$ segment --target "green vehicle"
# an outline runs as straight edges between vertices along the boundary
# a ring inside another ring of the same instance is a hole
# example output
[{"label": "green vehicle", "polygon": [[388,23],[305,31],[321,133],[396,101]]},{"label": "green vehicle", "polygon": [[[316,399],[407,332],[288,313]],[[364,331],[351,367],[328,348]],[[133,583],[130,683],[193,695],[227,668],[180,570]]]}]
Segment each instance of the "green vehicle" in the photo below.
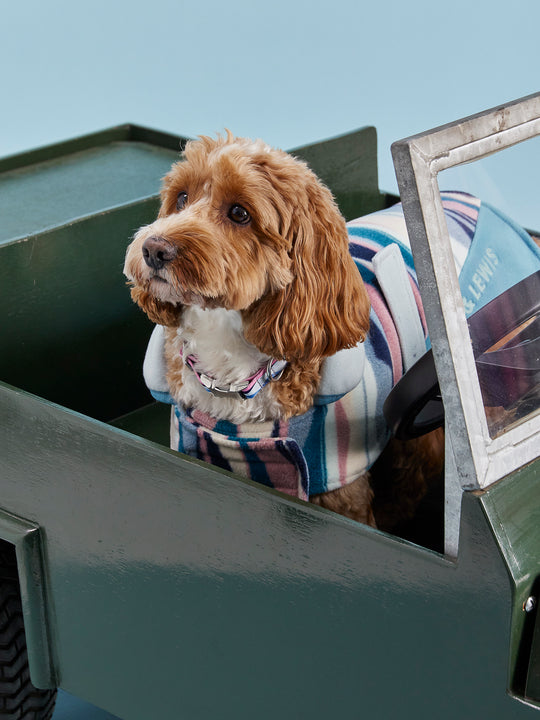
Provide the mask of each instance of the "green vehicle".
[{"label": "green vehicle", "polygon": [[[0,160],[0,714],[10,720],[45,720],[52,716],[57,687],[127,720],[325,718],[533,718],[540,707],[540,441],[538,324],[540,297],[537,275],[512,296],[509,330],[527,328],[525,384],[497,428],[488,414],[455,274],[447,271],[447,234],[441,215],[436,173],[540,133],[540,94],[395,144],[395,163],[432,341],[434,365],[407,382],[416,389],[411,400],[394,399],[399,425],[414,433],[440,393],[444,404],[446,440],[445,496],[430,498],[431,508],[399,536],[388,535],[169,450],[169,408],[152,402],[142,380],[142,361],[152,325],[130,300],[122,273],[125,249],[135,230],[156,216],[160,180],[176,157],[184,139],[129,125]],[[396,200],[378,189],[375,130],[371,128],[296,150],[331,187],[347,219],[385,207]]]}]

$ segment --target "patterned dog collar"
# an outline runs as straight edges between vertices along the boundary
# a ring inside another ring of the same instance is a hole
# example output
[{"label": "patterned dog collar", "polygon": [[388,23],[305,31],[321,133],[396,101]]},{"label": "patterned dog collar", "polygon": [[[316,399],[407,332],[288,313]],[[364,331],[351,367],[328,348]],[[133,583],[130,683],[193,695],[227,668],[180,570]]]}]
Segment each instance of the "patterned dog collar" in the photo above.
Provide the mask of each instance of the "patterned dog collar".
[{"label": "patterned dog collar", "polygon": [[180,353],[184,361],[185,366],[189,368],[195,375],[200,384],[209,392],[216,397],[235,397],[244,400],[252,398],[270,382],[278,380],[281,376],[287,364],[286,360],[278,360],[270,358],[267,363],[249,377],[237,383],[232,383],[225,387],[219,387],[216,383],[216,379],[209,375],[198,371],[195,366],[198,360],[197,356],[185,354],[185,344]]}]

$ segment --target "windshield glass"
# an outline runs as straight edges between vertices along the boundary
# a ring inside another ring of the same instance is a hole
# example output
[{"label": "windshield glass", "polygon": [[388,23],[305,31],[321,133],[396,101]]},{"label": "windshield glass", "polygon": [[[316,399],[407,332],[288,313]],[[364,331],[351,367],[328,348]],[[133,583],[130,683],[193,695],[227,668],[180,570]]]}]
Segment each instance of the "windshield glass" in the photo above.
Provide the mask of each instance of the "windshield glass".
[{"label": "windshield glass", "polygon": [[537,271],[491,301],[467,320],[490,434],[494,438],[517,422],[538,411],[540,407],[540,271]]},{"label": "windshield glass", "polygon": [[[540,291],[540,232],[529,231],[524,228],[540,228],[540,214],[536,200],[537,187],[534,181],[521,182],[517,169],[524,158],[540,157],[540,136],[499,153],[442,171],[437,179],[441,188],[460,188],[461,193],[440,193],[460,284],[490,436],[495,438],[540,408]],[[514,172],[517,181],[509,185],[508,178]]]}]

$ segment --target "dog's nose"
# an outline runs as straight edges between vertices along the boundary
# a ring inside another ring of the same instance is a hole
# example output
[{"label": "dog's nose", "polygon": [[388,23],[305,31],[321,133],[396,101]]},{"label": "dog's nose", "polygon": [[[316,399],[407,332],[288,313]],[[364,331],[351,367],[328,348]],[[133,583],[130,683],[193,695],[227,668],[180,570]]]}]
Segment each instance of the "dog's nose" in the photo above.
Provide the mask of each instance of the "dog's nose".
[{"label": "dog's nose", "polygon": [[161,237],[156,237],[152,236],[143,242],[142,251],[144,260],[149,267],[155,270],[162,269],[165,265],[173,260],[176,256],[177,250],[173,244]]}]

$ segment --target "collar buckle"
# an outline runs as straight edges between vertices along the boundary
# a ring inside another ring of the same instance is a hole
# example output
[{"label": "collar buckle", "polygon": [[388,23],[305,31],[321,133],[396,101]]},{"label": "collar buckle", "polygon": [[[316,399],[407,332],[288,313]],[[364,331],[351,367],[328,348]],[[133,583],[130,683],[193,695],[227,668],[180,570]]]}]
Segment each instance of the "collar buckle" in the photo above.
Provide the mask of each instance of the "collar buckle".
[{"label": "collar buckle", "polygon": [[195,373],[201,385],[210,393],[215,397],[220,398],[233,397],[245,401],[247,397],[242,394],[242,387],[239,388],[231,383],[228,388],[221,388],[217,386],[215,378],[213,378],[203,373]]}]

